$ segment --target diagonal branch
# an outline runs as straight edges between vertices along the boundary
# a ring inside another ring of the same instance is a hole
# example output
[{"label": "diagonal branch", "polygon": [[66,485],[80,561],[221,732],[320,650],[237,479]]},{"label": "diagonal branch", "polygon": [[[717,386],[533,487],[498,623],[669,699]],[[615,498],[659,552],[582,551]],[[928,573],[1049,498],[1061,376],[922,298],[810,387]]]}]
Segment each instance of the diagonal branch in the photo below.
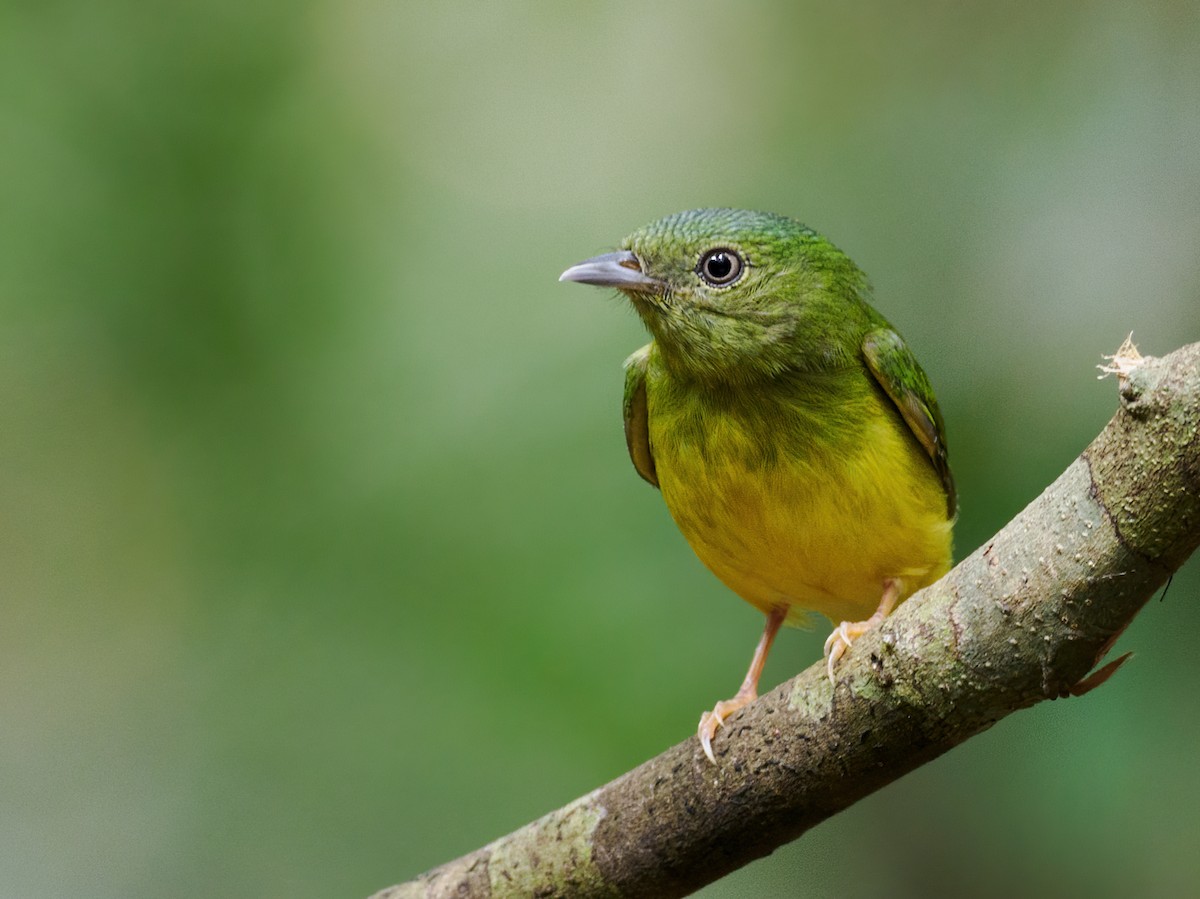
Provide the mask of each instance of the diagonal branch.
[{"label": "diagonal branch", "polygon": [[858,640],[839,668],[834,688],[818,663],[732,717],[715,741],[718,765],[709,764],[693,737],[595,791],[466,856],[377,894],[375,899],[414,897],[573,896],[683,896],[795,838],[821,821],[1014,712],[1043,700],[1084,692],[1104,682],[1117,665],[1087,675],[1149,598],[1200,544],[1200,343],[1159,358],[1116,357],[1121,408],[1098,437],[1039,498],[942,580],[910,599],[876,631]]}]

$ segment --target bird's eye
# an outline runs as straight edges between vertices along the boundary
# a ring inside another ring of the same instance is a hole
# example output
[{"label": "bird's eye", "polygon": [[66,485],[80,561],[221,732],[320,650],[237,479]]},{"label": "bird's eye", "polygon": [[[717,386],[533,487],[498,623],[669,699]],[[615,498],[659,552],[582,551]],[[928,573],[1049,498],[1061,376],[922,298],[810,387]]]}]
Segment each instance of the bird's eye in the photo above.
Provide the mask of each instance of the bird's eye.
[{"label": "bird's eye", "polygon": [[744,266],[743,260],[735,251],[724,248],[709,250],[701,257],[697,267],[697,272],[704,281],[713,286],[726,286],[734,282],[741,276]]}]

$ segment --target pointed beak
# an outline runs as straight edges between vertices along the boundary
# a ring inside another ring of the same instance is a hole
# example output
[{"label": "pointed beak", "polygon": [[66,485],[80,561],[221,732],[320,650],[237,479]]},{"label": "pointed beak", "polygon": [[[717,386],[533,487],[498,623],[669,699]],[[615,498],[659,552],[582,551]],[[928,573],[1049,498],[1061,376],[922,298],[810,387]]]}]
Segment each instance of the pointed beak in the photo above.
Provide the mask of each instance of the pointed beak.
[{"label": "pointed beak", "polygon": [[612,287],[624,290],[645,291],[654,291],[663,287],[661,282],[644,274],[636,256],[630,251],[623,250],[595,257],[570,267],[560,275],[559,281],[571,281],[600,286]]}]

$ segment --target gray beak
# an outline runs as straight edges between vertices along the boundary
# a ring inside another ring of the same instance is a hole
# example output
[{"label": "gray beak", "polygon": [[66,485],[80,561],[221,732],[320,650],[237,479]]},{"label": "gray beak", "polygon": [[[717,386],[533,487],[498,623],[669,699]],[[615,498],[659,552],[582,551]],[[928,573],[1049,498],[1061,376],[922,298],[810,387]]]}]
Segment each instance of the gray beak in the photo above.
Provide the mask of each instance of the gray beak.
[{"label": "gray beak", "polygon": [[652,291],[662,288],[661,282],[644,274],[635,255],[629,251],[623,250],[595,257],[570,267],[560,275],[559,281],[571,281],[600,286],[612,287],[625,290]]}]

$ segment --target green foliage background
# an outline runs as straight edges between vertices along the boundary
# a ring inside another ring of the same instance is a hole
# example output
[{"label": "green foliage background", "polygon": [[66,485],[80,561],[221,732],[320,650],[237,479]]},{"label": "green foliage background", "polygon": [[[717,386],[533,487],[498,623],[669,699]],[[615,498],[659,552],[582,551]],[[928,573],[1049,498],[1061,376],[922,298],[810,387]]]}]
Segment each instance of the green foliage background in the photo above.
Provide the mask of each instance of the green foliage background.
[{"label": "green foliage background", "polygon": [[[0,895],[357,897],[465,852],[594,787],[693,732],[700,711],[737,688],[762,621],[703,570],[626,458],[619,418],[622,358],[645,340],[633,314],[599,292],[556,283],[557,273],[659,215],[704,204],[760,207],[792,214],[829,234],[873,276],[879,306],[907,336],[939,389],[962,499],[957,552],[967,554],[1047,485],[1112,415],[1116,392],[1093,368],[1132,328],[1142,351],[1157,355],[1200,337],[1200,9],[1193,3],[664,3],[336,2],[5,3],[0,16]],[[1139,657],[1097,694],[1024,712],[702,895],[708,896],[1183,895],[1200,879],[1200,713],[1194,666],[1200,572],[1193,562],[1121,639]],[[824,633],[789,632],[779,641],[764,681],[772,685],[817,659]]]}]

